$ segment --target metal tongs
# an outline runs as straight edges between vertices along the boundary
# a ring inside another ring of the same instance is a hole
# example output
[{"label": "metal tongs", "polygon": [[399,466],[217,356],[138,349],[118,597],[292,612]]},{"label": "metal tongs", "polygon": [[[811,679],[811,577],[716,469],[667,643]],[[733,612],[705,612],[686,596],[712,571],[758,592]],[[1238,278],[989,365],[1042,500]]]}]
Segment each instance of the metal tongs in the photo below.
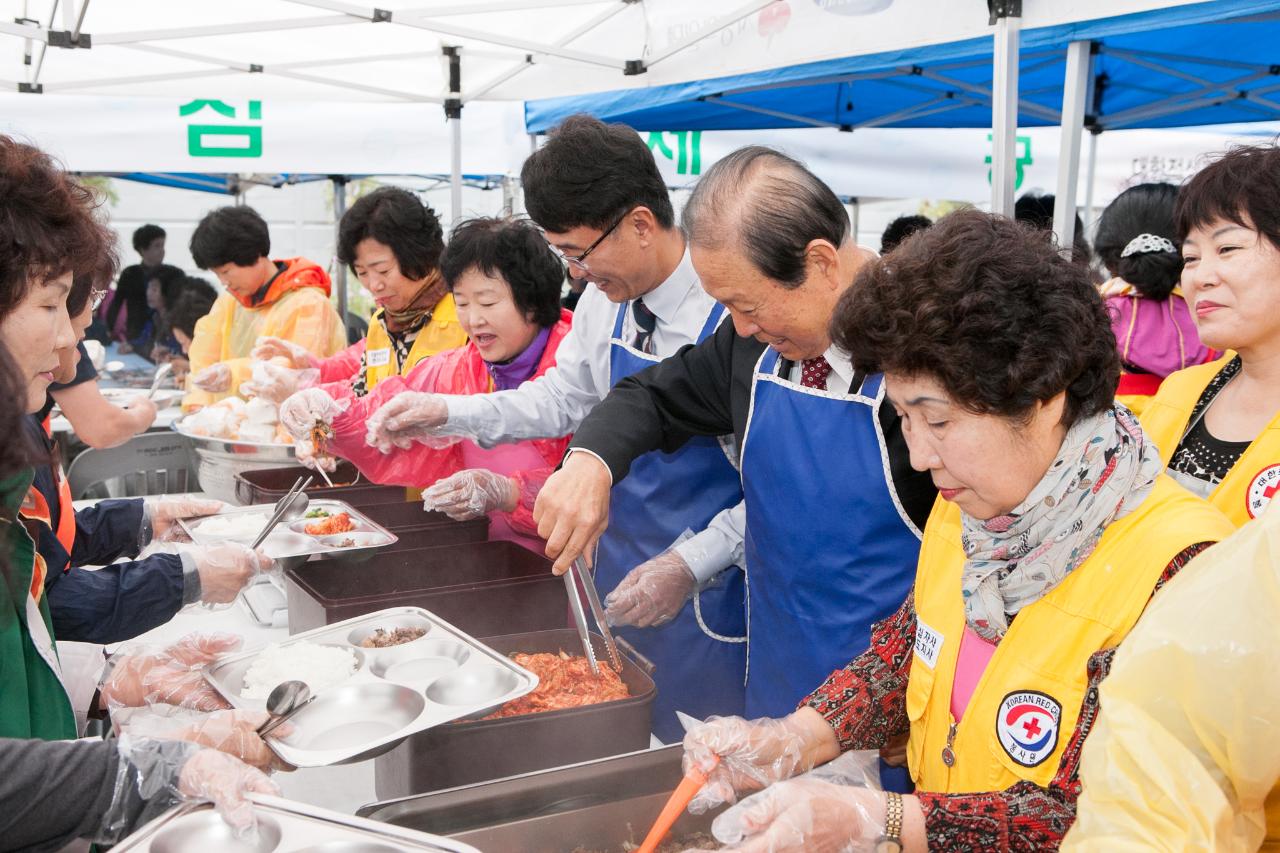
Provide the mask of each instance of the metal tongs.
[{"label": "metal tongs", "polygon": [[580,578],[595,620],[602,636],[612,664],[617,672],[622,672],[621,660],[617,645],[608,627],[603,607],[591,572],[586,566],[583,558],[578,556],[563,576],[566,586],[571,609],[579,637],[593,674],[599,675],[599,668],[588,630],[584,609],[579,595],[575,576]]},{"label": "metal tongs", "polygon": [[[267,523],[252,543],[251,549],[257,549],[282,519],[292,511],[297,503],[297,498],[315,479],[311,476],[298,478],[288,492],[277,502]],[[305,500],[300,506],[300,510],[295,517],[305,511]]]}]

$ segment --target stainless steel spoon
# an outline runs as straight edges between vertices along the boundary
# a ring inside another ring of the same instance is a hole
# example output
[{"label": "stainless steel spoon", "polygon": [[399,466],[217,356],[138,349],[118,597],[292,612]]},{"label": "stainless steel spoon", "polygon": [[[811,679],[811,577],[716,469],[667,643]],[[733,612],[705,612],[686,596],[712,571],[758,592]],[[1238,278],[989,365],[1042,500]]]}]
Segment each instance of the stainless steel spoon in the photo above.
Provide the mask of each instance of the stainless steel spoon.
[{"label": "stainless steel spoon", "polygon": [[269,695],[266,704],[266,710],[271,717],[256,730],[260,737],[267,735],[311,702],[314,698],[308,685],[300,680],[290,680],[281,683],[274,688]]}]

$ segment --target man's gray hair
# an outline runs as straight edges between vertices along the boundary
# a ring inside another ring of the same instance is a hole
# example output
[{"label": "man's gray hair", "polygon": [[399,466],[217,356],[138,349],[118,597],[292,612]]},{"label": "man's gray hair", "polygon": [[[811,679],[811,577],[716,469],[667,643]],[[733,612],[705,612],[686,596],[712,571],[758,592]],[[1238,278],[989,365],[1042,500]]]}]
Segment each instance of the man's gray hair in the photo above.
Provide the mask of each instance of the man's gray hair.
[{"label": "man's gray hair", "polygon": [[714,251],[730,247],[740,250],[761,273],[787,287],[796,288],[805,281],[805,249],[813,239],[824,239],[839,248],[850,235],[850,224],[846,210],[832,190],[800,162],[770,147],[747,145],[715,163],[701,178],[683,210],[682,225],[691,243]]}]

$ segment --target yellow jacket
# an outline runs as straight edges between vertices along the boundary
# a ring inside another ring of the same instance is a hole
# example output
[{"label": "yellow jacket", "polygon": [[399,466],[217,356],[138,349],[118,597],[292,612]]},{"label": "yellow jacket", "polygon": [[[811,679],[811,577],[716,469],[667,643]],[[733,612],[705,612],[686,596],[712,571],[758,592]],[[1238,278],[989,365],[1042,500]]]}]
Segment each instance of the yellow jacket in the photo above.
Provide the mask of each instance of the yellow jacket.
[{"label": "yellow jacket", "polygon": [[385,326],[382,309],[375,311],[370,320],[364,351],[366,370],[366,386],[371,391],[381,380],[397,375],[404,376],[422,359],[446,350],[454,349],[465,345],[468,339],[459,322],[452,294],[447,292],[434,307],[430,321],[420,330],[414,341],[405,364],[400,365]]},{"label": "yellow jacket", "polygon": [[[1260,514],[1275,493],[1280,491],[1280,412],[1278,412],[1209,496],[1209,501],[1220,508],[1238,527]],[[1217,374],[1236,354],[1228,352],[1221,360],[1178,371],[1166,378],[1158,393],[1139,418],[1143,427],[1160,450],[1162,460],[1167,466],[1188,426],[1191,413],[1204,390]]]},{"label": "yellow jacket", "polygon": [[1196,558],[1157,596],[1117,654],[1110,674],[1100,687],[1101,713],[1096,728],[1084,747],[1080,774],[1083,790],[1077,804],[1078,819],[1062,845],[1062,851],[1280,851],[1280,605],[1280,510],[1274,501],[1259,519]]},{"label": "yellow jacket", "polygon": [[197,322],[189,354],[191,375],[216,363],[227,363],[233,373],[229,392],[216,394],[191,389],[183,400],[184,410],[209,405],[238,392],[240,384],[250,378],[250,352],[259,336],[276,336],[302,345],[315,355],[327,358],[346,344],[344,325],[329,300],[329,280],[321,268],[306,259],[296,258],[283,261],[287,266],[276,279],[261,303],[251,307],[233,294],[225,293],[217,299],[210,313]]},{"label": "yellow jacket", "polygon": [[1020,611],[986,668],[958,724],[949,711],[959,647],[965,624],[961,579],[964,556],[960,540],[961,516],[958,507],[939,499],[924,531],[915,589],[917,636],[907,689],[907,711],[911,724],[907,761],[918,789],[935,793],[970,793],[1002,790],[1024,780],[1046,787],[1056,774],[1062,754],[1074,733],[1088,684],[1087,662],[1094,653],[1120,644],[1146,607],[1159,577],[1174,557],[1193,544],[1224,539],[1233,529],[1221,514],[1162,475],[1151,494],[1137,509],[1107,527],[1093,554],[1044,597]]}]

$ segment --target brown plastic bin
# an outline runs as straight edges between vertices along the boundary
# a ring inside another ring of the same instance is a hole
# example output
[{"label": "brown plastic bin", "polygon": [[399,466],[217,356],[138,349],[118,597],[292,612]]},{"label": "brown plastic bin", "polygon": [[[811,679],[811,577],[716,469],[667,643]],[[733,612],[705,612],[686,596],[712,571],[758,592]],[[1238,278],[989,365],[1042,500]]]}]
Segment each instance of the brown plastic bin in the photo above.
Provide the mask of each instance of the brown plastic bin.
[{"label": "brown plastic bin", "polygon": [[[650,745],[651,715],[656,688],[650,674],[653,666],[631,648],[622,647],[623,679],[631,694],[629,698],[587,706],[491,720],[458,721],[413,734],[393,750],[375,759],[375,791],[380,800],[433,791],[646,749]],[[575,629],[558,629],[485,638],[481,642],[502,653],[564,652],[581,655],[582,649]],[[592,634],[598,660],[606,660],[603,639]]]},{"label": "brown plastic bin", "polygon": [[[316,472],[302,466],[250,470],[234,474],[236,499],[243,505],[250,505],[274,503],[285,495],[298,478],[310,475],[316,479],[306,492],[313,498],[330,498],[344,501],[358,507],[381,503],[406,503],[406,491],[404,487],[373,484],[363,479],[351,485],[328,487]],[[356,467],[349,462],[340,460],[336,470],[329,475],[336,482],[352,483],[357,477]],[[415,503],[420,509],[421,503]]]},{"label": "brown plastic bin", "polygon": [[353,504],[372,520],[399,535],[402,530],[415,530],[429,527],[452,526],[469,531],[472,538],[464,541],[485,541],[488,536],[489,520],[487,516],[467,521],[454,521],[443,513],[424,510],[421,501],[412,502],[382,503],[371,505]]},{"label": "brown plastic bin", "polygon": [[551,574],[551,561],[507,540],[403,551],[380,552],[367,562],[359,563],[333,559],[311,561],[285,571],[290,633],[297,633],[390,607],[411,605],[427,609],[474,637],[563,627],[568,624],[568,602],[563,580]]}]

